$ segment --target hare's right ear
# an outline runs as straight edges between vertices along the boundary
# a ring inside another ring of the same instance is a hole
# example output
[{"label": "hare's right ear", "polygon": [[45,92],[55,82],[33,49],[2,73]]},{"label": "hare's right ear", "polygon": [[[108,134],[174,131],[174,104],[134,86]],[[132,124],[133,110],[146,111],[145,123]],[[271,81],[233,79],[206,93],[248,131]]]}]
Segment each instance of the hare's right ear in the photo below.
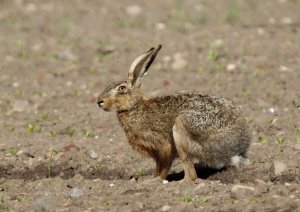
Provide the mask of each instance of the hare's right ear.
[{"label": "hare's right ear", "polygon": [[143,77],[147,72],[147,71],[154,60],[157,54],[161,48],[163,46],[159,45],[158,46],[157,48],[152,48],[145,53],[135,59],[131,65],[129,70],[128,77],[128,81],[134,86],[139,86]]}]

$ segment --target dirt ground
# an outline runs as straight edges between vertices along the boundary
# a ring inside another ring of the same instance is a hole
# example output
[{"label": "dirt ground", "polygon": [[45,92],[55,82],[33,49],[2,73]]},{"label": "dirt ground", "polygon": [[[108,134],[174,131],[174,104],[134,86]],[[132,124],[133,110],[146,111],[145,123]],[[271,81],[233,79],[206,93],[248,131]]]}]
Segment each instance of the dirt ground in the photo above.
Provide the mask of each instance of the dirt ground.
[{"label": "dirt ground", "polygon": [[[234,0],[226,1],[190,0],[144,1],[76,0],[71,1],[49,0],[0,0],[0,190],[0,211],[203,211],[300,211],[300,4],[300,0]],[[219,171],[197,167],[199,178],[193,184],[181,184],[177,182],[184,177],[182,162],[178,159],[174,163],[166,182],[153,177],[155,165],[151,159],[143,157],[131,149],[114,113],[107,113],[97,107],[96,96],[111,82],[126,79],[129,66],[135,57],[157,44],[162,44],[163,48],[144,81],[144,92],[148,97],[186,91],[197,92],[229,97],[242,106],[253,133],[253,141],[249,150],[250,166]]]}]

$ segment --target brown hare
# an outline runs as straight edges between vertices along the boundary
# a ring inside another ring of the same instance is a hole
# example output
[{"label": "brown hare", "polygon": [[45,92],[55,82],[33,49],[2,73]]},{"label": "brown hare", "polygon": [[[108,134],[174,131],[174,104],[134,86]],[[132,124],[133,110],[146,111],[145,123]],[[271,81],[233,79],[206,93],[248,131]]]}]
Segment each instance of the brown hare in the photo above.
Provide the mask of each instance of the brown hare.
[{"label": "brown hare", "polygon": [[171,95],[147,99],[144,98],[141,88],[142,79],[147,73],[147,71],[161,48],[161,44],[156,48],[152,48],[148,51],[135,59],[130,67],[127,80],[115,82],[109,85],[98,98],[98,105],[106,111],[115,110],[119,121],[127,136],[129,142],[133,148],[142,154],[153,158],[156,163],[156,176],[160,176],[163,180],[166,178],[169,170],[174,159],[179,156],[183,163],[185,175],[184,181],[192,181],[196,179],[197,175],[194,166],[194,162],[198,162],[203,166],[215,168],[221,168],[233,165],[237,166],[242,163],[246,163],[249,161],[246,155],[251,139],[251,134],[248,126],[239,108],[233,104],[231,100],[224,98],[219,98],[208,95],[194,93],[190,93]]}]

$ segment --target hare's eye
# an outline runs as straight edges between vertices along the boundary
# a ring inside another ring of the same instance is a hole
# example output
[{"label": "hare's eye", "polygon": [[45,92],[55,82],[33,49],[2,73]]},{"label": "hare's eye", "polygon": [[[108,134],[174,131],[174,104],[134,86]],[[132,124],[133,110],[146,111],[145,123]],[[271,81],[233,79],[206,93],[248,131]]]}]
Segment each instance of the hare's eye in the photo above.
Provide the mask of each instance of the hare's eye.
[{"label": "hare's eye", "polygon": [[124,93],[126,90],[127,89],[126,86],[121,86],[117,89],[121,92]]}]

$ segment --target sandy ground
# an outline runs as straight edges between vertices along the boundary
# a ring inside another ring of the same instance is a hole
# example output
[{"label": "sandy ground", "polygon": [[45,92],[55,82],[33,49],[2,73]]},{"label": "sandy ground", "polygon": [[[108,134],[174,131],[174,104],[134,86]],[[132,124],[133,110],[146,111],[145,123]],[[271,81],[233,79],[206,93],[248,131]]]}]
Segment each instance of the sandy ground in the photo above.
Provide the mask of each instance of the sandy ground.
[{"label": "sandy ground", "polygon": [[[0,189],[0,211],[194,211],[300,211],[300,57],[300,0],[282,0],[180,1],[114,1],[78,0],[70,1],[48,0],[0,0]],[[128,67],[136,56],[159,43],[163,44],[163,48],[144,81],[144,92],[148,97],[186,91],[198,92],[231,98],[242,106],[253,133],[253,141],[249,150],[250,166],[239,169],[231,168],[219,172],[198,168],[198,179],[193,184],[178,184],[184,175],[181,160],[174,161],[167,182],[153,177],[155,165],[151,159],[143,157],[131,149],[114,113],[107,113],[97,108],[96,97],[110,82],[126,79]]]}]

